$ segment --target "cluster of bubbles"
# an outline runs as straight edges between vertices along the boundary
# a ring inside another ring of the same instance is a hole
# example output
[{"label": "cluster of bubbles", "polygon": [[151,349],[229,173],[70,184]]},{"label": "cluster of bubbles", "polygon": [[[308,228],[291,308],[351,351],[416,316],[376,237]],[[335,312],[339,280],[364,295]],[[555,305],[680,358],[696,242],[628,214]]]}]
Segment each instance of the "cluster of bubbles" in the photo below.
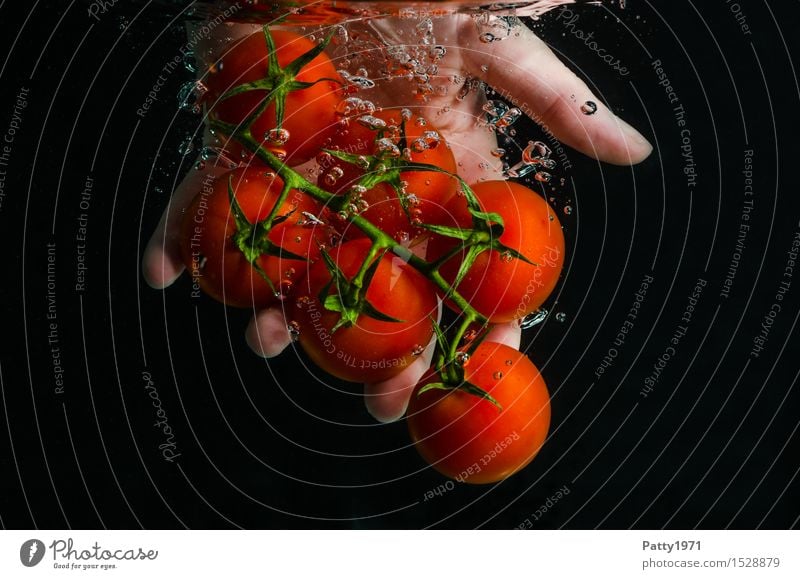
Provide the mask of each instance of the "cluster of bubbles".
[{"label": "cluster of bubbles", "polygon": [[[411,152],[419,153],[439,145],[442,137],[435,131],[425,131],[401,150],[398,129],[375,115],[378,107],[370,100],[357,93],[375,88],[376,82],[370,78],[367,66],[383,78],[403,78],[411,83],[417,102],[425,103],[433,96],[445,96],[449,89],[446,83],[435,83],[440,64],[447,54],[447,48],[436,40],[434,20],[409,8],[401,9],[403,18],[417,20],[412,28],[412,37],[405,42],[387,42],[378,35],[356,34],[341,24],[335,27],[332,34],[331,51],[349,95],[336,107],[343,131],[353,121],[382,134],[375,147],[378,156],[411,158]],[[549,147],[543,142],[530,140],[522,150],[518,162],[508,162],[510,148],[507,144],[491,151],[492,156],[503,161],[503,176],[509,178],[531,177],[540,183],[550,183],[556,163]],[[483,125],[512,143],[516,133],[515,124],[524,115],[520,109],[496,98],[485,103]],[[473,17],[479,29],[479,40],[486,44],[498,42],[513,36],[521,23],[515,16],[497,16],[483,11]],[[202,114],[202,99],[208,89],[202,81],[190,80],[181,85],[177,97],[179,108],[194,114]],[[196,168],[201,169],[211,160],[231,168],[239,166],[243,160],[231,160],[220,145],[202,147]],[[450,85],[458,87],[457,100],[463,100],[472,92],[483,88],[483,82],[477,78],[455,74],[450,79]],[[348,189],[349,202],[342,218],[365,211],[369,206],[362,196],[366,189],[357,184]],[[284,145],[291,135],[284,129],[272,129],[263,136],[265,143],[277,147]],[[550,313],[546,310],[538,310],[521,321],[521,328],[527,329],[541,323]],[[183,65],[188,72],[196,74],[200,58],[192,52],[184,54]],[[326,152],[317,157],[317,167],[309,169],[309,177],[335,162]],[[413,212],[419,203],[416,196],[402,188],[398,191],[406,206]],[[325,174],[325,185],[333,187],[344,172],[335,166]],[[180,153],[185,156],[195,151],[195,137],[186,136],[180,146]],[[598,109],[597,103],[587,100],[578,108],[584,115],[594,115]],[[311,226],[323,223],[318,216],[304,213],[301,223]],[[285,295],[284,285],[292,286],[289,275],[276,291],[276,295]],[[412,111],[406,109],[402,111],[404,121],[412,121]],[[413,120],[420,127],[427,123],[422,116]],[[361,168],[368,168],[371,162],[363,155]],[[220,69],[224,63],[218,62],[211,67],[210,73]],[[562,323],[567,317],[563,312],[553,316]],[[572,207],[568,205],[562,209],[566,215],[572,214]],[[295,340],[298,332],[290,325],[289,332]],[[420,355],[424,348],[414,348],[414,356]],[[443,107],[438,114],[447,113],[448,109]]]}]

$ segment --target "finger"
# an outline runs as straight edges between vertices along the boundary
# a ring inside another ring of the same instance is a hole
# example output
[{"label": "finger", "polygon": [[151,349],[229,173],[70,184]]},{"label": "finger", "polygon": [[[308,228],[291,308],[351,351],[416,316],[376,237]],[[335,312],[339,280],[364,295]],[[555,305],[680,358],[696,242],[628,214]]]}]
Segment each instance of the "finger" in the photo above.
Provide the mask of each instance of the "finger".
[{"label": "finger", "polygon": [[161,218],[144,251],[142,262],[142,272],[147,283],[153,288],[161,289],[170,285],[177,279],[184,269],[180,253],[179,239],[181,223],[184,212],[195,196],[202,190],[204,182],[217,176],[226,171],[224,167],[210,164],[202,170],[192,170],[178,186]]},{"label": "finger", "polygon": [[374,418],[381,422],[392,422],[401,418],[405,413],[414,387],[430,366],[435,347],[435,338],[432,338],[425,350],[413,363],[397,375],[385,381],[364,385],[364,398],[367,409]]},{"label": "finger", "polygon": [[[566,67],[547,45],[526,27],[520,26],[513,31],[520,33],[488,45],[473,41],[465,51],[465,59],[471,73],[495,88],[502,97],[512,102],[526,114],[564,143],[594,158],[614,164],[628,165],[640,162],[650,154],[652,146],[638,131],[612,113],[571,70]],[[581,105],[591,100],[597,107],[596,113],[588,115],[581,111]],[[470,36],[478,36],[474,26]]]},{"label": "finger", "polygon": [[267,358],[271,358],[280,354],[292,341],[282,309],[277,308],[267,308],[256,313],[251,320],[245,334],[246,341],[249,346],[257,355]]}]

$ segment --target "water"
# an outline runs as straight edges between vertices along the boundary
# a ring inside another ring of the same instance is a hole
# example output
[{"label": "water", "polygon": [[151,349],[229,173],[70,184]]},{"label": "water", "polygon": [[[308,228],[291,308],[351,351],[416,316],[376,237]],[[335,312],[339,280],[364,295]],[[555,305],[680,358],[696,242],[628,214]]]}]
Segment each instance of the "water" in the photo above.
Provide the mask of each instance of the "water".
[{"label": "water", "polygon": [[[390,14],[408,18],[414,18],[426,12],[437,17],[447,13],[500,14],[511,14],[537,19],[547,12],[565,4],[600,4],[600,0],[535,0],[512,2],[497,2],[474,0],[440,1],[420,3],[410,8],[408,2],[376,0],[360,0],[331,1],[297,0],[290,2],[259,3],[254,1],[249,2],[197,0],[189,11],[185,11],[185,3],[180,0],[161,0],[157,3],[198,20],[213,18],[221,12],[235,6],[237,19],[248,22],[269,23],[277,16],[282,16],[290,23],[330,23],[337,20],[345,20],[353,16],[370,16]],[[347,43],[348,36],[337,32],[339,43]],[[625,0],[605,3],[624,7]],[[426,31],[427,25],[423,23],[421,27],[422,32]]]}]

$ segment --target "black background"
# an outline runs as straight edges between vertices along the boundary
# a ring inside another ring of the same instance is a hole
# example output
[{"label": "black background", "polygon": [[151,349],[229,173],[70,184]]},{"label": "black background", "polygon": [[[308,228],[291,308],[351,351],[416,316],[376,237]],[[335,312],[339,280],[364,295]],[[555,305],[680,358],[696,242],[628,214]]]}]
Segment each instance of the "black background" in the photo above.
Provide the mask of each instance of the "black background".
[{"label": "black background", "polygon": [[[177,89],[193,75],[182,67],[171,74],[158,102],[143,120],[136,113],[162,68],[186,40],[180,17],[161,6],[120,1],[97,21],[87,16],[87,3],[0,3],[0,133],[9,125],[19,89],[30,88],[21,128],[14,137],[0,211],[3,254],[3,346],[0,352],[0,525],[7,528],[330,528],[513,528],[791,528],[800,516],[798,351],[799,269],[758,359],[749,355],[765,315],[770,311],[800,220],[797,167],[800,88],[791,54],[797,54],[798,3],[743,0],[738,5],[753,34],[744,35],[728,2],[628,2],[628,7],[573,7],[578,24],[631,70],[623,78],[565,28],[556,10],[532,26],[596,90],[601,99],[654,142],[654,155],[634,169],[602,165],[572,151],[547,193],[561,212],[568,239],[568,265],[544,323],[525,333],[525,348],[546,377],[552,396],[553,422],[549,441],[528,469],[496,486],[451,485],[424,464],[410,445],[404,422],[380,426],[366,413],[356,385],[337,384],[307,370],[294,352],[266,362],[249,353],[242,336],[250,313],[226,309],[208,299],[191,299],[186,278],[163,292],[148,288],[140,275],[141,252],[175,185],[190,168],[194,153],[183,158],[178,149],[197,129],[198,117],[177,108]],[[660,58],[685,110],[698,177],[696,187],[687,187],[680,129],[651,63]],[[639,394],[672,336],[699,277],[707,281],[687,333],[648,398]],[[753,149],[754,203],[745,244],[728,299],[720,296],[741,229],[745,149]],[[55,393],[47,288],[48,243],[56,243],[56,321],[65,392]],[[594,372],[607,354],[645,275],[654,277],[634,327],[611,366],[598,378]],[[144,388],[143,372],[149,372],[175,434],[179,458],[164,461],[152,401]],[[78,215],[88,213],[86,289],[76,292]],[[88,212],[79,207],[87,175],[94,180]],[[519,141],[543,137],[531,124],[517,126]],[[425,501],[426,492],[446,490]]]}]

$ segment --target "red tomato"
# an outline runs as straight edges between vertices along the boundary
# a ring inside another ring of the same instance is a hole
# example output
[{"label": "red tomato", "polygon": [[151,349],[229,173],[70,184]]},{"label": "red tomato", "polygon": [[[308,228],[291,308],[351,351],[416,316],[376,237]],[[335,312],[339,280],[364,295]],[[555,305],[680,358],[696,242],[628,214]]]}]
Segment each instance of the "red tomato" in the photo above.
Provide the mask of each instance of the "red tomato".
[{"label": "red tomato", "polygon": [[[235,242],[234,237],[238,230],[231,207],[228,190],[229,182],[233,188],[236,199],[246,219],[253,225],[268,216],[283,187],[282,179],[259,167],[239,168],[215,178],[209,177],[185,213],[180,234],[182,258],[193,281],[206,293],[219,301],[231,306],[261,308],[277,302],[305,272],[309,262],[262,254],[257,262],[274,285],[274,291],[249,262]],[[290,253],[306,257],[312,261],[319,256],[318,243],[325,241],[324,228],[297,224],[303,219],[302,212],[319,212],[319,207],[300,192],[293,191],[279,210],[279,215],[290,214],[288,219],[274,226],[267,238]],[[275,289],[282,295],[276,297]]]},{"label": "red tomato", "polygon": [[475,483],[489,483],[503,480],[526,466],[538,452],[546,439],[550,422],[550,403],[546,385],[537,368],[525,355],[514,349],[498,343],[485,342],[480,344],[465,366],[465,380],[489,393],[500,404],[500,409],[490,401],[459,388],[449,390],[433,389],[419,394],[420,389],[427,384],[440,381],[439,375],[431,370],[419,383],[412,394],[407,413],[407,424],[416,448],[427,462],[444,475],[462,482]]},{"label": "red tomato", "polygon": [[[457,289],[476,310],[494,323],[502,323],[521,318],[536,310],[553,291],[562,270],[564,258],[564,237],[558,217],[542,197],[522,185],[508,181],[488,181],[472,186],[482,210],[499,214],[504,220],[504,230],[499,240],[503,245],[519,252],[536,265],[531,264],[494,250],[483,251],[477,258]],[[453,227],[472,228],[472,220],[464,197],[458,195],[446,206],[450,214],[444,224]],[[433,260],[445,254],[462,242],[450,238],[435,235],[429,242],[428,257]],[[442,276],[452,283],[455,279],[465,251],[445,262],[441,269]]]},{"label": "red tomato", "polygon": [[[297,310],[287,313],[291,323],[299,332],[299,343],[314,363],[326,372],[344,380],[370,383],[384,380],[402,371],[419,355],[431,339],[433,331],[430,317],[436,318],[437,302],[434,288],[429,281],[399,257],[389,253],[383,255],[365,295],[369,303],[379,312],[400,321],[382,321],[361,312],[354,325],[333,330],[340,318],[340,313],[323,308],[318,296],[331,281],[332,277],[324,261],[320,260],[311,268],[307,277],[297,289]],[[364,261],[372,243],[365,239],[346,242],[331,251],[331,257],[348,280],[353,279]],[[328,289],[327,295],[337,294],[337,283],[333,282]]]},{"label": "red tomato", "polygon": [[[286,96],[283,140],[277,132],[268,138],[269,131],[276,129],[275,101],[271,103],[250,128],[253,136],[257,141],[264,140],[262,146],[285,157],[288,164],[297,165],[313,158],[335,129],[338,119],[336,108],[342,96],[341,79],[329,57],[322,53],[301,69],[294,79],[303,82],[318,82],[310,87],[292,91]],[[239,126],[256,109],[267,94],[267,90],[253,90],[220,100],[227,91],[245,83],[261,80],[269,75],[268,51],[264,33],[258,32],[234,43],[233,47],[221,55],[219,63],[208,75],[206,82],[208,89],[204,99],[210,109],[210,116]],[[314,48],[316,44],[308,39],[287,31],[270,29],[276,48],[278,63],[283,68],[298,57]],[[234,145],[228,147],[236,152],[242,149]]]},{"label": "red tomato", "polygon": [[[368,207],[360,213],[397,241],[406,242],[426,231],[416,226],[420,223],[439,223],[445,217],[444,206],[458,189],[458,180],[443,173],[411,170],[399,172],[399,180],[405,183],[405,195],[407,195],[408,213],[404,210],[396,190],[388,183],[381,183],[358,195]],[[328,148],[356,155],[376,155],[383,149],[394,147],[393,155],[401,155],[401,111],[395,109],[352,117],[343,121],[344,127],[334,135]],[[409,161],[417,163],[434,165],[450,173],[456,173],[456,161],[444,138],[430,122],[418,115],[413,115],[405,124],[406,145],[410,152]],[[338,194],[346,194],[366,172],[362,167],[323,155],[321,173],[317,183],[322,187]],[[333,218],[332,222],[345,233],[346,238],[365,237],[357,227]],[[368,126],[371,120],[369,116],[384,122],[386,128],[374,130]],[[393,162],[400,161],[400,157],[388,155],[384,164],[391,169]]]}]

